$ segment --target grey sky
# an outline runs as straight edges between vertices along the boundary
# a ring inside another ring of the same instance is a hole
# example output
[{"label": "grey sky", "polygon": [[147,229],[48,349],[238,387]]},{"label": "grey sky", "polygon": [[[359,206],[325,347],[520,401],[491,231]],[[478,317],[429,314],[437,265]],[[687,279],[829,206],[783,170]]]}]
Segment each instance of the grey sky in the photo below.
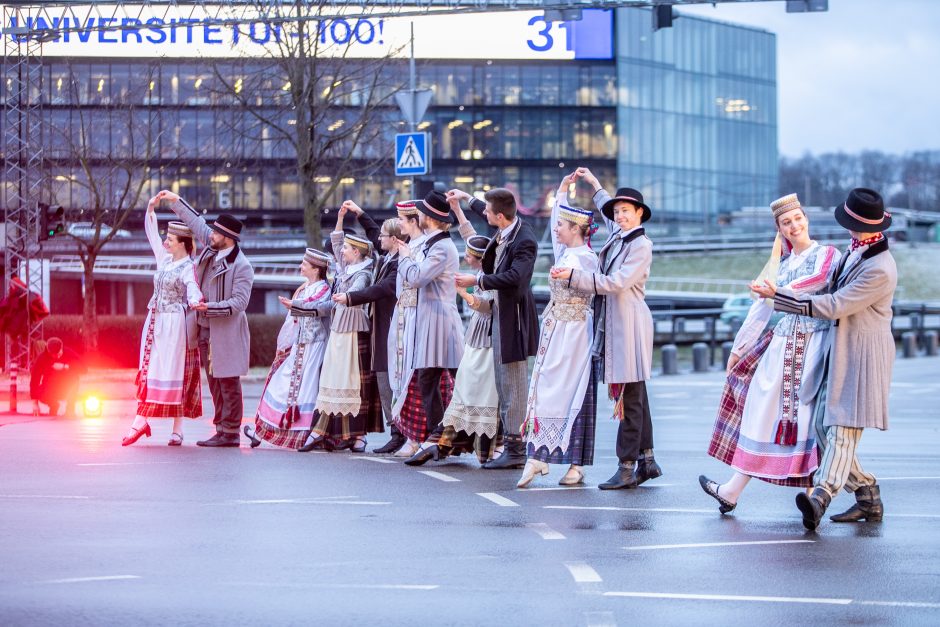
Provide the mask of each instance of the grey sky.
[{"label": "grey sky", "polygon": [[[760,27],[777,34],[779,151],[784,156],[798,156],[806,152],[819,153],[840,150],[850,152],[871,149],[900,153],[916,150],[940,150],[940,0],[830,0],[828,13],[786,14],[784,1],[681,7],[676,11]],[[681,19],[673,27],[681,29]]]}]

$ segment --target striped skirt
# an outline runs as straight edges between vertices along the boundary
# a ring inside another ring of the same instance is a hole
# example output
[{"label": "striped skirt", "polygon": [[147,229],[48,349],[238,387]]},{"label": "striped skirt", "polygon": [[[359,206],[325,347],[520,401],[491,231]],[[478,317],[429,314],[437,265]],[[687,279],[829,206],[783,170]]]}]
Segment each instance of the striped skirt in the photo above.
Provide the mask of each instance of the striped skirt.
[{"label": "striped skirt", "polygon": [[177,418],[181,417],[193,419],[202,417],[203,411],[202,406],[200,373],[201,365],[198,348],[186,349],[183,376],[183,392],[182,403],[176,404],[168,404],[145,401],[138,401],[137,415],[147,418]]},{"label": "striped skirt", "polygon": [[[412,376],[408,388],[407,394],[397,422],[398,430],[407,438],[415,442],[424,442],[429,436],[427,425],[427,416],[423,406],[423,400],[417,376]],[[442,400],[445,407],[449,406],[453,395],[454,379],[448,370],[444,368],[440,385]]]},{"label": "striped skirt", "polygon": [[593,465],[596,430],[596,389],[595,368],[592,367],[587,389],[580,409],[571,430],[569,444],[567,450],[563,453],[559,447],[550,452],[546,446],[542,446],[535,450],[533,443],[527,443],[527,457],[551,464],[572,464],[582,466]]},{"label": "striped skirt", "polygon": [[373,432],[380,433],[384,431],[384,424],[382,408],[375,372],[371,370],[371,349],[370,334],[366,332],[357,332],[360,401],[359,410],[356,415],[326,415],[320,414],[313,427],[313,433],[339,441],[347,440]]},{"label": "striped skirt", "polygon": [[[278,447],[297,449],[301,447],[305,442],[307,435],[306,431],[301,431],[277,428],[269,424],[256,415],[255,422],[255,433],[256,437]],[[260,397],[264,399],[264,394],[274,374],[283,363],[290,355],[291,350],[284,350],[277,353],[268,374]]]}]

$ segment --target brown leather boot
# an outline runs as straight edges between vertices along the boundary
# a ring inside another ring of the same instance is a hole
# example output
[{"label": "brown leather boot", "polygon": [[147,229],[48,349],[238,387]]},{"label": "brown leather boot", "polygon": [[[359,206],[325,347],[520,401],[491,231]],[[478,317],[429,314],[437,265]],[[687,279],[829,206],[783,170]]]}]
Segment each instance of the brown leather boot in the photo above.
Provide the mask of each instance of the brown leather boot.
[{"label": "brown leather boot", "polygon": [[856,503],[845,512],[829,517],[834,522],[858,522],[863,520],[871,522],[877,522],[882,520],[883,516],[883,504],[880,498],[880,489],[878,485],[871,486],[862,486],[855,491]]}]

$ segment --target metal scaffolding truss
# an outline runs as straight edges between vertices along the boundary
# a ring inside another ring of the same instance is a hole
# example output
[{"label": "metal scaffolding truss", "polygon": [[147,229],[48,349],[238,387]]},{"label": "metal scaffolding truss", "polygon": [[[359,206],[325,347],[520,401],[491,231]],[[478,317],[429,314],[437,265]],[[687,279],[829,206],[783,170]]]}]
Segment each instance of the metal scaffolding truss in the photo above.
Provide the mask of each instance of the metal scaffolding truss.
[{"label": "metal scaffolding truss", "polygon": [[[31,292],[42,293],[43,273],[38,240],[40,218],[38,204],[44,184],[42,126],[40,106],[42,83],[41,38],[26,36],[3,36],[3,98],[4,102],[2,140],[4,171],[3,201],[4,215],[4,268],[3,295],[8,294],[14,277],[20,277]],[[15,341],[6,338],[6,372],[14,362],[22,369],[30,366],[30,349],[34,341],[42,337],[41,323],[30,319],[28,337]],[[2,9],[4,24],[10,24],[13,19],[22,19],[23,8],[6,6]]]}]

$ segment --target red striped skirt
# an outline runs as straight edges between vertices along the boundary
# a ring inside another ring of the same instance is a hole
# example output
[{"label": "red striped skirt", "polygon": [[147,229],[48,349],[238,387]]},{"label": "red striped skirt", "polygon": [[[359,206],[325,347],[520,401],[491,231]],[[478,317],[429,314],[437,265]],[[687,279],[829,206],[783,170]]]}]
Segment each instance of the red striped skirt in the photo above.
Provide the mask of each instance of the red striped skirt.
[{"label": "red striped skirt", "polygon": [[[415,442],[424,442],[428,437],[427,418],[419,385],[417,381],[417,369],[410,379],[406,397],[399,415],[398,424],[399,431],[409,439]],[[441,377],[440,388],[444,408],[449,406],[453,395],[454,379],[448,370],[444,369]]]},{"label": "red striped skirt", "polygon": [[167,404],[142,401],[138,401],[137,415],[147,418],[176,418],[183,417],[193,419],[202,417],[203,411],[202,406],[200,373],[201,365],[198,347],[186,351],[183,380],[183,399],[181,404]]}]

